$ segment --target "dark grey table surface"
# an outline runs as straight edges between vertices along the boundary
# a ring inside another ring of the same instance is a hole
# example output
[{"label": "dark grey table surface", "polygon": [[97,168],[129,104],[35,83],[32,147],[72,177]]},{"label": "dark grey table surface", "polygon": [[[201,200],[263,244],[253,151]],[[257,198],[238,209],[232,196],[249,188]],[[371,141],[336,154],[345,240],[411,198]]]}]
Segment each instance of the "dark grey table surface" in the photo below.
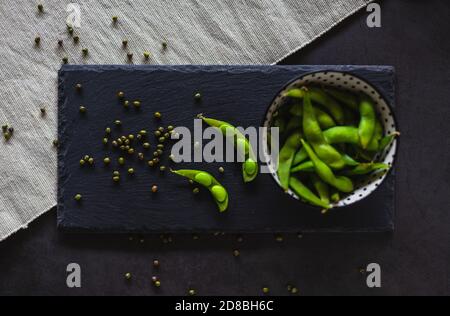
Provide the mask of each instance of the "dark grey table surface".
[{"label": "dark grey table surface", "polygon": [[[294,235],[284,235],[284,242],[277,242],[272,235],[243,235],[243,242],[238,242],[235,236],[202,236],[196,241],[190,236],[172,235],[173,242],[166,244],[157,236],[135,237],[130,241],[127,236],[107,235],[64,235],[56,230],[56,214],[54,209],[37,220],[26,230],[21,231],[0,244],[0,295],[184,295],[188,287],[194,287],[201,295],[260,295],[262,286],[269,286],[273,295],[285,295],[287,283],[296,285],[302,295],[449,295],[450,223],[448,214],[450,203],[450,58],[450,42],[448,35],[450,28],[450,2],[442,0],[419,1],[401,0],[383,0],[382,5],[382,28],[372,30],[366,26],[366,12],[360,12],[305,49],[286,59],[282,64],[383,64],[396,66],[397,76],[397,105],[396,112],[402,134],[401,145],[397,161],[396,230],[393,234],[304,235],[302,239]],[[369,289],[360,268],[372,262],[380,263],[382,271],[382,289]],[[82,271],[82,289],[69,289],[66,285],[66,266],[73,262],[80,264]],[[151,275],[159,275],[163,286],[157,290],[151,284]],[[154,258],[161,260],[161,267],[156,270],[151,266]],[[127,272],[133,273],[133,280],[127,283],[122,275]],[[233,249],[240,249],[241,255],[238,259],[232,256]]]}]

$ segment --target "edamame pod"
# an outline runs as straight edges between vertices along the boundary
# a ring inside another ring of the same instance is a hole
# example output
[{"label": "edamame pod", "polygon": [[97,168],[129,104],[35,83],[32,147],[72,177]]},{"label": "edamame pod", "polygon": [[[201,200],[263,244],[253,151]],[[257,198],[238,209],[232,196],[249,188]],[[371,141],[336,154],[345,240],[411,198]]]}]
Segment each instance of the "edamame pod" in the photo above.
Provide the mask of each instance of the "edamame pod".
[{"label": "edamame pod", "polygon": [[359,131],[360,142],[363,149],[367,149],[370,142],[374,136],[376,124],[376,116],[374,108],[372,102],[368,98],[364,98],[366,99],[361,100],[359,107],[361,117],[358,129]]},{"label": "edamame pod", "polygon": [[[340,124],[344,124],[345,118],[344,112],[341,105],[323,91],[319,89],[312,88],[308,90],[312,93],[310,94],[311,100],[321,105],[331,114],[335,121]],[[285,95],[285,96],[294,98],[299,99],[303,99],[305,95],[305,90],[301,89],[290,89]]]},{"label": "edamame pod", "polygon": [[291,173],[304,172],[314,172],[314,165],[312,161],[306,161],[292,168],[291,169]]},{"label": "edamame pod", "polygon": [[[357,145],[361,146],[359,134],[359,129],[355,127],[351,126],[337,126],[331,128],[324,131],[323,134],[326,140],[330,144],[334,144],[345,143]],[[379,139],[378,135],[382,135],[383,128],[377,119],[375,134],[367,148],[368,151],[378,151],[379,145]]]},{"label": "edamame pod", "polygon": [[354,187],[352,182],[349,178],[342,176],[335,176],[332,170],[328,166],[327,164],[320,160],[309,144],[302,139],[301,141],[310,158],[314,165],[315,170],[318,176],[325,182],[334,187],[342,192],[349,193],[353,191]]},{"label": "edamame pod", "polygon": [[319,157],[328,165],[334,169],[342,169],[345,165],[341,155],[338,151],[327,142],[319,125],[315,115],[311,101],[310,94],[307,90],[303,99],[304,103],[303,112],[303,131],[306,138],[311,144]]},{"label": "edamame pod", "polygon": [[355,111],[358,111],[358,101],[357,97],[353,94],[349,92],[335,89],[331,88],[327,88],[328,89],[325,89],[326,93],[327,93],[340,102],[345,105],[349,108]]},{"label": "edamame pod", "polygon": [[329,204],[330,204],[330,197],[329,186],[325,183],[315,174],[311,174],[311,180],[314,187],[319,196],[319,197],[324,203]]},{"label": "edamame pod", "polygon": [[303,147],[298,151],[294,157],[292,165],[293,164],[295,166],[301,163],[307,159],[308,157],[308,155],[305,149]]},{"label": "edamame pod", "polygon": [[300,146],[300,142],[302,135],[298,132],[291,135],[286,141],[279,154],[278,168],[277,172],[278,176],[281,186],[284,190],[288,190],[289,186],[289,182],[291,171],[292,162],[295,154]]},{"label": "edamame pod", "polygon": [[390,168],[389,165],[382,163],[361,163],[352,170],[346,171],[345,174],[350,176],[359,175],[365,175],[375,171],[387,170]]},{"label": "edamame pod", "polygon": [[189,179],[203,186],[209,190],[215,201],[218,207],[220,212],[224,212],[227,210],[229,201],[228,194],[226,190],[212,175],[207,172],[198,170],[191,170],[185,169],[183,170],[171,170],[171,172],[178,175]]},{"label": "edamame pod", "polygon": [[[321,128],[324,129],[328,129],[332,127],[336,126],[336,124],[333,118],[327,113],[323,111],[319,108],[318,107],[314,107],[315,114]],[[291,114],[300,118],[303,114],[302,105],[300,104],[296,104],[291,107],[290,115]]]},{"label": "edamame pod", "polygon": [[257,161],[254,152],[250,143],[246,137],[236,128],[232,125],[226,122],[204,117],[201,113],[198,118],[202,119],[205,123],[220,130],[225,137],[232,137],[234,141],[235,147],[240,150],[240,149],[244,149],[245,162],[242,165],[242,171],[244,182],[249,182],[253,181],[256,177],[259,169]]},{"label": "edamame pod", "polygon": [[392,134],[384,137],[380,140],[379,147],[379,151],[382,151],[386,149],[392,142],[397,136],[400,136],[400,133],[399,132],[395,132]]},{"label": "edamame pod", "polygon": [[301,181],[294,177],[291,177],[289,183],[290,188],[292,189],[294,193],[298,195],[299,197],[315,206],[317,206],[327,210],[331,208],[331,204],[323,202],[320,198],[315,195],[309,188],[304,185]]}]

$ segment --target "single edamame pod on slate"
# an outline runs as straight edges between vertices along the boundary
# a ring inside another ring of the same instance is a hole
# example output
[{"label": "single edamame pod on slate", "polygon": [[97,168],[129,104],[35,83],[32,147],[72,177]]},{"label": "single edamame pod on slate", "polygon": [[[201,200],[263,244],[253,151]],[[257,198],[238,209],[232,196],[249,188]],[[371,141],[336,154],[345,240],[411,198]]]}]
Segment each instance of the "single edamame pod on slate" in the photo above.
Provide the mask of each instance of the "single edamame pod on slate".
[{"label": "single edamame pod on slate", "polygon": [[329,204],[330,204],[330,192],[328,184],[324,183],[316,174],[311,174],[311,180],[314,187],[319,196],[319,197],[324,203]]},{"label": "single edamame pod on slate", "polygon": [[309,160],[309,161],[304,162],[296,166],[291,169],[291,173],[304,172],[314,172],[315,170],[313,162]]},{"label": "single edamame pod on slate", "polygon": [[332,170],[327,164],[320,160],[309,144],[302,139],[301,141],[310,158],[314,165],[315,170],[318,176],[325,182],[334,187],[342,192],[348,193],[352,192],[354,188],[353,183],[349,178],[342,176],[335,176]]},{"label": "single edamame pod on slate", "polygon": [[279,155],[278,164],[278,168],[277,172],[281,187],[286,191],[289,187],[289,180],[291,172],[292,163],[295,155],[297,151],[301,144],[300,140],[301,140],[302,135],[297,132],[288,137],[284,145],[281,149]]},{"label": "single edamame pod on slate", "polygon": [[361,117],[358,129],[359,130],[360,142],[363,149],[367,149],[368,146],[373,137],[375,132],[376,120],[376,116],[374,108],[372,102],[367,97],[361,100],[359,107]]},{"label": "single edamame pod on slate", "polygon": [[171,170],[172,173],[185,177],[203,186],[209,190],[213,197],[218,207],[220,212],[224,212],[227,210],[229,201],[228,193],[224,187],[210,174],[208,172],[197,170]]},{"label": "single edamame pod on slate", "polygon": [[341,105],[323,91],[319,89],[315,88],[305,90],[303,89],[292,89],[287,92],[285,96],[298,99],[304,99],[306,93],[304,92],[309,91],[311,100],[323,106],[332,116],[336,122],[340,124],[344,124],[345,118],[344,112]]},{"label": "single edamame pod on slate", "polygon": [[294,177],[291,177],[289,181],[289,185],[293,192],[301,198],[315,206],[317,206],[325,209],[326,210],[330,209],[332,207],[329,204],[324,202],[311,191],[308,187],[304,185],[301,181]]},{"label": "single edamame pod on slate", "polygon": [[390,166],[384,163],[361,163],[353,169],[348,171],[345,171],[345,174],[350,176],[359,175],[365,175],[375,171],[389,170]]},{"label": "single edamame pod on slate", "polygon": [[233,138],[235,147],[242,153],[244,157],[244,161],[242,165],[242,171],[244,182],[247,183],[252,181],[256,178],[259,169],[256,157],[252,148],[251,144],[247,138],[236,128],[232,125],[226,122],[204,117],[201,113],[198,118],[202,119],[205,123],[212,127],[217,128],[227,138]]},{"label": "single edamame pod on slate", "polygon": [[306,89],[303,100],[304,104],[303,109],[303,132],[307,140],[312,146],[321,160],[322,160],[333,169],[342,169],[345,165],[341,155],[336,149],[327,142],[325,138],[315,115],[311,101],[310,94]]}]

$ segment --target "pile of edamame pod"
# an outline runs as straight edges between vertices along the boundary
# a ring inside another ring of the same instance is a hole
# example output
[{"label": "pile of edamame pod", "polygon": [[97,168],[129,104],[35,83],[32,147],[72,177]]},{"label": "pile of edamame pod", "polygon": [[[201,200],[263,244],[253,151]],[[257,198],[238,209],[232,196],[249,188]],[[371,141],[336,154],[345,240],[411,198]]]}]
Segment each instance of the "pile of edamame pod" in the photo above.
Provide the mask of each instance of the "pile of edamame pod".
[{"label": "pile of edamame pod", "polygon": [[304,201],[314,206],[320,207],[325,212],[330,209],[346,195],[354,191],[356,183],[368,175],[375,172],[385,172],[389,169],[389,165],[375,161],[376,155],[386,149],[399,133],[384,136],[384,130],[370,97],[362,94],[357,95],[349,92],[332,88],[310,87],[304,87],[300,89],[291,89],[284,95],[294,102],[288,106],[282,106],[274,116],[273,125],[280,128],[280,142],[282,146],[279,154],[277,175],[280,184],[285,191],[291,190]]}]

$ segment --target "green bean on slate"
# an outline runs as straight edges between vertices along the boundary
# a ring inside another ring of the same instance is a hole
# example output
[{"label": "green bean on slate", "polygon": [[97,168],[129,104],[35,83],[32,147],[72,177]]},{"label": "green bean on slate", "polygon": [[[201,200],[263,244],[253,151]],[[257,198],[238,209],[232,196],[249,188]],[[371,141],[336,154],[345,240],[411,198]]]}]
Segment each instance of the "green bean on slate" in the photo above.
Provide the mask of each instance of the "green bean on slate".
[{"label": "green bean on slate", "polygon": [[331,194],[330,198],[333,203],[336,203],[340,201],[340,195],[338,191],[333,188],[331,192]]},{"label": "green bean on slate", "polygon": [[353,183],[349,178],[342,176],[335,176],[333,172],[330,167],[320,159],[313,150],[311,146],[302,139],[301,141],[310,158],[314,165],[317,175],[325,182],[339,190],[343,192],[348,193],[352,192],[354,188]]},{"label": "green bean on slate", "polygon": [[330,204],[330,192],[328,184],[324,183],[316,174],[311,174],[311,180],[315,189],[318,194],[320,199],[326,204]]},{"label": "green bean on slate", "polygon": [[226,137],[233,137],[235,146],[238,149],[244,149],[244,152],[243,152],[245,160],[242,165],[242,170],[243,178],[246,183],[253,181],[256,177],[259,169],[255,154],[253,150],[249,140],[236,128],[232,125],[226,122],[204,117],[203,115],[197,116],[207,124],[220,130],[222,134]]},{"label": "green bean on slate", "polygon": [[224,212],[227,210],[229,201],[228,194],[226,190],[212,175],[207,172],[198,170],[186,170],[171,170],[171,172],[180,176],[185,177],[203,186],[209,190],[215,201],[218,207],[220,212]]},{"label": "green bean on slate", "polygon": [[278,168],[277,172],[278,176],[281,186],[284,190],[288,190],[289,186],[289,180],[291,172],[291,168],[293,159],[301,143],[301,139],[302,135],[297,132],[288,137],[284,145],[281,149],[279,155],[278,164]]},{"label": "green bean on slate", "polygon": [[334,169],[342,169],[345,165],[341,155],[338,151],[327,142],[320,127],[314,112],[311,100],[309,91],[305,91],[304,97],[303,99],[304,103],[303,112],[303,131],[306,138],[311,144],[319,157],[328,165]]},{"label": "green bean on slate", "polygon": [[374,108],[372,102],[368,98],[364,98],[360,103],[359,108],[361,117],[358,129],[359,129],[360,142],[363,149],[367,149],[368,146],[373,137],[375,132],[376,122],[376,116]]},{"label": "green bean on slate", "polygon": [[350,176],[361,175],[365,175],[371,173],[375,171],[387,170],[390,168],[388,164],[382,163],[361,163],[353,169],[344,172],[345,174]]},{"label": "green bean on slate", "polygon": [[291,177],[289,183],[290,188],[292,189],[294,193],[304,200],[312,204],[312,205],[320,207],[326,209],[326,210],[331,208],[331,204],[323,202],[320,198],[315,195],[308,187],[304,185],[301,181],[294,177]]}]

